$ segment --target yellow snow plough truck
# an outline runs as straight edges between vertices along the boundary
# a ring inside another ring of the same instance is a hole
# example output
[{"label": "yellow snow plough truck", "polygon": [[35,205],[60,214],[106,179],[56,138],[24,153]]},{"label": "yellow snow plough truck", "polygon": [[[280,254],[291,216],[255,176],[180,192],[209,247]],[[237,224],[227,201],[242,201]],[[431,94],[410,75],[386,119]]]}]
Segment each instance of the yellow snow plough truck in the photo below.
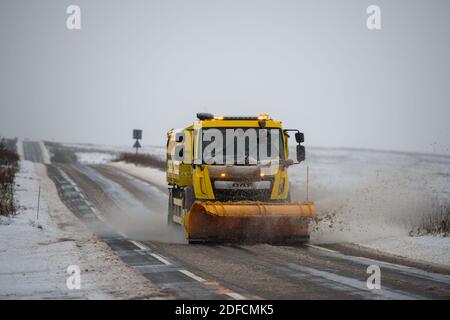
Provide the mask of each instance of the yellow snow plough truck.
[{"label": "yellow snow plough truck", "polygon": [[[315,205],[311,202],[291,202],[288,175],[288,167],[301,162],[305,159],[304,136],[298,129],[282,129],[282,122],[271,119],[268,115],[252,117],[231,117],[217,116],[207,113],[197,113],[198,120],[188,127],[181,129],[171,129],[167,134],[167,149],[166,176],[169,188],[168,223],[184,225],[188,243],[217,242],[294,242],[309,240],[308,226],[310,221],[315,215]],[[289,157],[288,143],[291,131],[294,135],[296,144],[295,160]]]}]

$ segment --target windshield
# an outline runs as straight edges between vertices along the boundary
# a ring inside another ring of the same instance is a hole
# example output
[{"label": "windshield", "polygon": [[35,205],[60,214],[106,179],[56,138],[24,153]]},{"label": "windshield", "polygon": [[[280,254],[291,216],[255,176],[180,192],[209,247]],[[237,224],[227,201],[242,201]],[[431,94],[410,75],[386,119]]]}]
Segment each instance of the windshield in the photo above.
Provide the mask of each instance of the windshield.
[{"label": "windshield", "polygon": [[281,130],[277,128],[234,128],[203,128],[201,131],[201,137],[202,163],[222,165],[224,164],[237,165],[253,165],[270,162],[274,160],[284,159],[284,150]]}]

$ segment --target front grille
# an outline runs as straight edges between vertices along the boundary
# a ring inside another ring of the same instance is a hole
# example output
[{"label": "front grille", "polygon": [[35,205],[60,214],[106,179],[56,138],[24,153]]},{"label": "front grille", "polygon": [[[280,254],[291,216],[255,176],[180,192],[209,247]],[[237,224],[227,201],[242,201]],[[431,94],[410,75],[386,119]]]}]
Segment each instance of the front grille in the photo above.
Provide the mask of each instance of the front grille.
[{"label": "front grille", "polygon": [[212,180],[213,192],[214,190],[215,199],[219,201],[238,201],[242,200],[257,201],[269,201],[272,192],[273,182],[271,181],[269,189],[262,189],[258,190],[252,189],[239,190],[227,189],[217,189],[213,186],[216,184]]}]

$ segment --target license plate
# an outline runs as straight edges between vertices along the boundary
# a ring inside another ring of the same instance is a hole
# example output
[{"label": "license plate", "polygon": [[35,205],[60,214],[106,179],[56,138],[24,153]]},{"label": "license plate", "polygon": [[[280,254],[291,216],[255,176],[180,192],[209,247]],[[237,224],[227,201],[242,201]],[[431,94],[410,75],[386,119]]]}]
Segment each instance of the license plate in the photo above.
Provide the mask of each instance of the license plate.
[{"label": "license plate", "polygon": [[237,181],[215,181],[215,188],[218,189],[222,189],[241,190],[262,189],[269,189],[270,187],[270,182],[268,181],[245,182]]}]

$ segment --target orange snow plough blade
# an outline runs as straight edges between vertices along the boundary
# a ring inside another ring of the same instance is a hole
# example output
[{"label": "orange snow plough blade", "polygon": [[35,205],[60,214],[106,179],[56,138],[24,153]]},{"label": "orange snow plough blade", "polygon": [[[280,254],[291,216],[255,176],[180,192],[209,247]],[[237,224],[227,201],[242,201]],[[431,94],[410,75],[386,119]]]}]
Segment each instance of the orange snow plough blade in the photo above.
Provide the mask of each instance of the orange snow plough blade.
[{"label": "orange snow plough blade", "polygon": [[247,242],[294,242],[305,241],[309,239],[309,235],[308,228],[310,220],[315,217],[315,208],[314,204],[309,202],[301,203],[274,203],[252,202],[195,202],[192,206],[189,212],[185,217],[186,236],[190,243],[201,242],[234,242],[238,241]]}]

